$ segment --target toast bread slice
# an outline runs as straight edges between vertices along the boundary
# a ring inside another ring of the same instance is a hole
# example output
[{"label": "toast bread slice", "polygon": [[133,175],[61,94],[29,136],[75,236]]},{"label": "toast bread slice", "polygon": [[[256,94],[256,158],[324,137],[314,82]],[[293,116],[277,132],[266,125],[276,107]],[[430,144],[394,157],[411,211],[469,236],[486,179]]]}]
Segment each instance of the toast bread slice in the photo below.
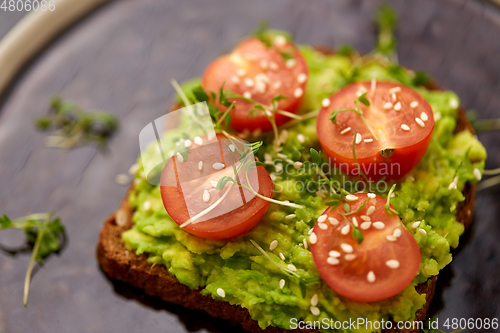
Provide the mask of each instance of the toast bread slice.
[{"label": "toast bread slice", "polygon": [[[163,265],[153,265],[148,263],[146,254],[137,255],[127,250],[121,237],[122,233],[133,226],[132,217],[133,212],[130,207],[127,196],[123,201],[120,208],[105,221],[102,229],[97,247],[97,259],[103,271],[109,278],[123,281],[135,287],[142,289],[149,295],[159,297],[164,301],[180,305],[189,309],[206,311],[209,315],[227,320],[233,324],[242,326],[246,331],[254,333],[284,333],[292,331],[276,327],[270,326],[262,330],[256,321],[252,319],[247,309],[201,294],[200,290],[192,289],[180,283],[175,277],[171,276]],[[457,221],[462,222],[467,230],[472,221],[475,198],[475,185],[467,183],[463,193],[466,199],[460,203],[457,209]],[[428,309],[435,292],[437,276],[433,276],[427,282],[420,284],[415,288],[419,294],[426,294],[426,304],[416,312],[416,321],[425,321]],[[466,116],[464,109],[460,107],[455,133],[466,129],[473,133],[474,131]],[[382,331],[386,333],[398,332],[415,333],[420,330],[399,330],[395,328]],[[304,329],[297,329],[293,332],[313,333],[319,331]],[[442,90],[438,85],[431,83],[428,88],[434,90]],[[330,53],[322,48],[318,48],[321,52]]]}]

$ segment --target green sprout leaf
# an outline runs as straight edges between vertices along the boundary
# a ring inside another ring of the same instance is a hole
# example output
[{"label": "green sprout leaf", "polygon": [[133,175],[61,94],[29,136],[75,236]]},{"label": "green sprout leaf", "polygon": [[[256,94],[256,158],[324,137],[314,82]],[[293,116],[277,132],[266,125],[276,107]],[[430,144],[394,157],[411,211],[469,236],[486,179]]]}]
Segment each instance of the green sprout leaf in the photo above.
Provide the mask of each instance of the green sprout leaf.
[{"label": "green sprout leaf", "polygon": [[317,165],[321,165],[322,159],[320,154],[316,149],[312,148],[310,148],[311,160],[312,158],[313,163]]},{"label": "green sprout leaf", "polygon": [[352,234],[353,238],[357,241],[358,244],[361,244],[364,239],[362,232],[358,229],[358,228],[354,227],[352,229]]},{"label": "green sprout leaf", "polygon": [[359,103],[360,101],[363,105],[367,106],[370,106],[370,103],[366,96],[367,93],[366,92],[364,93],[360,96],[358,97]]},{"label": "green sprout leaf", "polygon": [[198,87],[193,88],[192,93],[198,102],[206,102],[209,100],[209,96],[208,95],[203,89],[201,86],[196,86]]}]

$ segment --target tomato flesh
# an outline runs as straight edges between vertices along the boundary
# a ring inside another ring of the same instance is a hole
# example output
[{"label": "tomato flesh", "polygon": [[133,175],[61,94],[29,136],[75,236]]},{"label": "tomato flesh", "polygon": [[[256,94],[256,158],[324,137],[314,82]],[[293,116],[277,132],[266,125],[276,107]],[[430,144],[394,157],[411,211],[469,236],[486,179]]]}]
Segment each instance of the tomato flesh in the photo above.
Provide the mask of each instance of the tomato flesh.
[{"label": "tomato flesh", "polygon": [[[211,207],[215,208],[184,227],[187,232],[200,237],[214,239],[225,239],[235,237],[245,233],[255,226],[261,219],[269,207],[270,202],[256,196],[251,191],[231,182],[227,183],[223,189],[217,190],[214,185],[224,176],[234,177],[233,166],[235,162],[229,148],[232,143],[225,135],[218,134],[215,138],[209,141],[205,136],[203,140],[204,144],[198,146],[193,143],[187,160],[182,162],[175,156],[170,159],[163,170],[160,182],[162,201],[170,216],[179,226]],[[250,184],[255,191],[268,198],[272,197],[273,185],[272,181],[266,170],[261,166],[248,170],[248,182],[242,169],[238,174],[238,181],[247,186]],[[214,169],[215,163],[222,163],[225,167],[219,170]],[[235,148],[234,156],[239,159],[240,155]],[[242,145],[238,143],[236,147],[242,150]],[[224,196],[219,205],[215,203]],[[203,164],[201,170],[199,166],[201,160]],[[205,190],[209,195],[204,198]]]},{"label": "tomato flesh", "polygon": [[[278,109],[290,112],[295,112],[303,96],[307,82],[308,70],[305,60],[296,46],[290,42],[273,43],[272,47],[267,47],[256,37],[250,37],[242,42],[229,54],[223,55],[212,62],[206,69],[202,78],[202,87],[206,90],[217,94],[224,83],[224,89],[243,95],[263,105],[270,106],[273,98],[279,95],[288,97],[277,102]],[[272,125],[262,110],[256,110],[250,114],[253,107],[252,103],[239,99],[228,99],[235,102],[234,109],[230,112],[231,116],[230,126],[240,132],[246,129],[251,131],[259,129],[265,132],[272,129]],[[275,114],[275,121],[278,126],[291,119],[281,114]],[[281,52],[286,52],[293,54],[293,58],[285,60]],[[225,106],[217,105],[220,109],[225,110]]]},{"label": "tomato flesh", "polygon": [[[386,200],[378,195],[370,199],[366,193],[356,193],[357,200],[349,203],[352,212],[356,211],[367,198],[367,202],[360,212],[347,216],[352,221],[355,216],[364,238],[360,245],[352,236],[352,224],[347,235],[342,234],[342,230],[349,224],[341,214],[345,214],[342,205],[332,211],[329,207],[323,214],[328,217],[324,223],[328,228],[321,227],[318,221],[312,230],[317,240],[314,244],[310,241],[311,252],[318,271],[326,283],[339,294],[349,299],[362,302],[374,302],[389,298],[397,294],[410,284],[417,274],[420,266],[421,257],[419,247],[413,235],[406,229],[397,215],[388,215],[385,209]],[[367,229],[363,229],[362,223],[367,222],[363,220],[362,216],[370,218],[371,224]],[[396,234],[401,233],[393,242],[386,237],[394,235],[397,228]],[[374,226],[375,221],[384,223],[383,228],[379,229]],[[376,207],[372,214],[367,215],[368,210],[372,206]],[[343,244],[347,244],[347,251],[352,246],[352,252],[346,251]],[[329,218],[335,219],[333,225]],[[328,258],[337,258],[337,262]]]},{"label": "tomato flesh", "polygon": [[[355,145],[356,157],[363,172],[372,180],[377,180],[385,176],[388,179],[399,179],[413,169],[423,157],[430,142],[434,126],[434,119],[432,110],[428,102],[414,90],[402,85],[390,82],[378,82],[372,91],[372,82],[359,82],[345,87],[330,97],[328,106],[321,109],[317,119],[317,130],[320,143],[324,151],[341,170],[353,176],[359,176],[353,156],[353,142],[355,130],[360,136],[360,142]],[[379,140],[376,139],[357,113],[351,111],[338,113],[335,125],[329,118],[334,110],[347,109],[355,109],[355,101],[359,95],[366,91],[370,106],[359,104],[365,118]]]}]

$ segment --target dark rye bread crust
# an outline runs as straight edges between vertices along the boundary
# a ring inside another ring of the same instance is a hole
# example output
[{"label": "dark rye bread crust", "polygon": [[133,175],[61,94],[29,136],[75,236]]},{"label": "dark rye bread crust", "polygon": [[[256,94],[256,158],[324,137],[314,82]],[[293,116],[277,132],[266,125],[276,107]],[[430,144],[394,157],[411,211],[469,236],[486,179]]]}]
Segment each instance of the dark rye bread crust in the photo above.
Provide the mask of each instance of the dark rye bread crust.
[{"label": "dark rye bread crust", "polygon": [[[181,305],[186,308],[205,311],[212,316],[225,319],[232,323],[241,325],[246,331],[254,333],[281,333],[292,332],[285,329],[270,326],[262,330],[256,321],[252,319],[247,309],[201,294],[201,289],[196,290],[182,284],[174,277],[170,275],[165,267],[161,265],[152,265],[147,262],[147,254],[137,255],[127,250],[121,236],[124,231],[128,230],[133,226],[132,217],[133,212],[130,208],[127,196],[122,203],[120,209],[111,215],[104,223],[97,248],[97,258],[102,269],[108,277],[126,282],[135,287],[142,289],[149,295],[159,297],[164,301]],[[475,200],[475,186],[467,183],[464,191],[465,201],[460,203],[457,209],[457,220],[465,225],[466,229],[471,225]],[[420,284],[415,288],[419,294],[426,294],[426,304],[416,312],[416,321],[424,321],[431,301],[435,293],[437,276],[433,276],[425,283]],[[474,133],[472,126],[468,121],[464,110],[460,108],[455,133],[466,129]],[[420,330],[406,330],[390,329],[382,332],[398,332],[415,333]],[[297,329],[293,332],[314,333],[317,330]],[[434,90],[441,90],[437,85],[432,84],[427,87]]]}]

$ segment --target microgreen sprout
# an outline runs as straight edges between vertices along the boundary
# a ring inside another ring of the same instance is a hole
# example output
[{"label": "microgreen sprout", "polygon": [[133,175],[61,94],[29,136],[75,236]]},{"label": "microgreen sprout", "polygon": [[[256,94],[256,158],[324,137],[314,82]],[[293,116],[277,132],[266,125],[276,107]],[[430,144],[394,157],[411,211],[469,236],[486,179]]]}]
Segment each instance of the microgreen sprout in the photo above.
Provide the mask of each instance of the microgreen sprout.
[{"label": "microgreen sprout", "polygon": [[359,163],[358,163],[355,151],[357,131],[355,131],[353,139],[352,147],[353,157],[356,166],[357,166],[359,176],[360,174],[369,184],[370,180],[367,177],[365,173],[363,171]]},{"label": "microgreen sprout", "polygon": [[35,125],[39,130],[45,131],[51,129],[55,129],[54,133],[46,138],[46,146],[51,147],[68,149],[87,144],[96,143],[100,147],[105,148],[109,139],[118,127],[118,119],[111,113],[104,111],[98,111],[92,112],[84,110],[78,105],[71,101],[63,101],[58,95],[51,98],[51,112],[49,115],[40,117],[36,120]]},{"label": "microgreen sprout", "polygon": [[0,217],[0,230],[9,229],[17,229],[24,230],[28,243],[33,245],[32,251],[25,278],[23,304],[27,306],[29,294],[30,283],[35,261],[42,265],[45,258],[51,254],[60,250],[63,244],[65,230],[63,225],[60,222],[59,218],[53,217],[51,213],[41,213],[30,215],[12,220],[5,214]]},{"label": "microgreen sprout", "polygon": [[333,111],[329,119],[331,120],[333,124],[337,124],[337,120],[336,118],[339,113],[344,112],[354,112],[359,115],[364,124],[365,124],[376,141],[378,141],[378,138],[371,126],[366,120],[361,109],[359,105],[360,101],[363,105],[368,106],[370,106],[370,102],[366,97],[366,92],[361,95],[355,100],[356,109],[338,109]]},{"label": "microgreen sprout", "polygon": [[319,278],[309,277],[304,277],[286,268],[279,264],[271,258],[269,254],[258,244],[254,240],[250,239],[250,241],[263,255],[281,271],[286,275],[292,278],[296,279],[296,281],[299,285],[301,292],[302,297],[305,298],[306,294],[306,289],[305,285],[309,283],[313,283],[319,281]]},{"label": "microgreen sprout", "polygon": [[393,184],[387,196],[387,200],[385,204],[385,209],[388,215],[392,217],[392,213],[398,215],[398,213],[395,209],[391,207],[390,203],[391,197],[396,187],[396,184]]}]

